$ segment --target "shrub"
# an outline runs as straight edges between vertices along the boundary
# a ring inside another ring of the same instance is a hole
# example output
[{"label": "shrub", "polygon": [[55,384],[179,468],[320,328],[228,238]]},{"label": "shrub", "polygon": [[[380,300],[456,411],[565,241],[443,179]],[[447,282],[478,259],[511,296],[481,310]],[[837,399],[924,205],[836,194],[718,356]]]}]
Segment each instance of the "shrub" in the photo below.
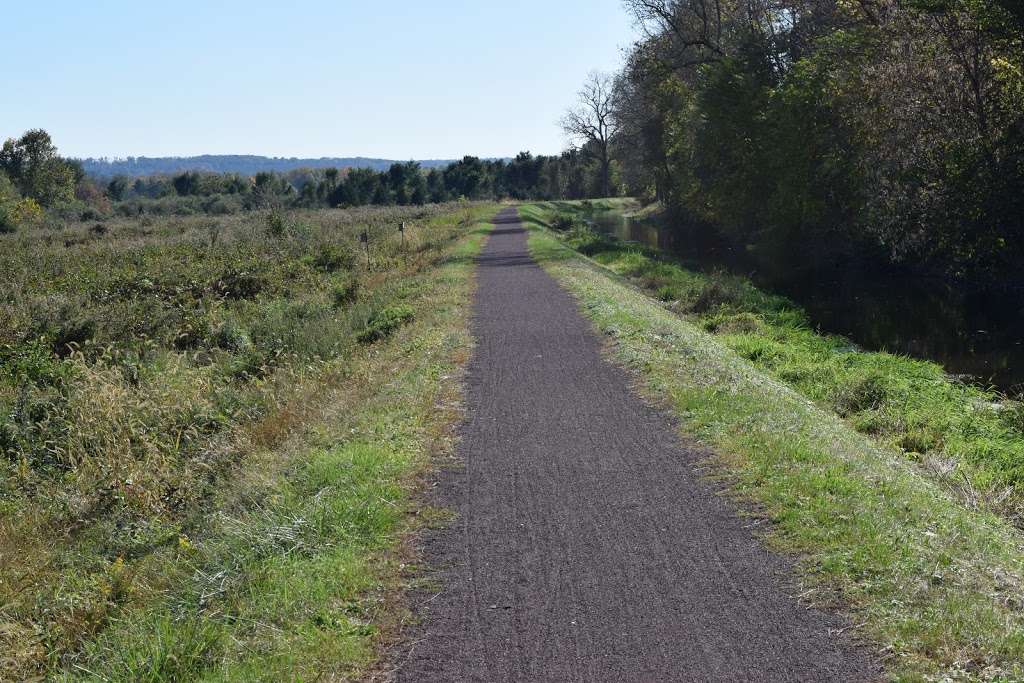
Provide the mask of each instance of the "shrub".
[{"label": "shrub", "polygon": [[205,212],[209,214],[222,216],[240,212],[243,208],[240,201],[237,197],[221,195],[217,195],[203,200],[203,208]]},{"label": "shrub", "polygon": [[45,213],[39,204],[33,198],[26,198],[15,202],[0,202],[0,233],[14,233],[19,226],[29,224],[37,224],[43,221]]},{"label": "shrub", "polygon": [[694,302],[691,310],[696,313],[707,313],[725,306],[730,306],[740,303],[743,297],[742,286],[738,281],[731,278],[720,276],[714,276],[707,282]]},{"label": "shrub", "polygon": [[357,278],[352,277],[342,284],[335,287],[332,292],[332,296],[335,307],[340,308],[355,303],[358,299],[360,284]]},{"label": "shrub", "polygon": [[209,319],[203,309],[195,308],[184,312],[178,328],[174,336],[173,347],[179,350],[195,349],[204,346],[211,335],[211,328]]},{"label": "shrub", "polygon": [[218,296],[228,299],[242,300],[255,298],[264,290],[266,283],[263,278],[244,269],[232,268],[224,272],[217,280],[212,283],[211,288]]},{"label": "shrub", "polygon": [[593,256],[597,253],[611,249],[615,247],[615,241],[608,237],[594,231],[586,226],[576,226],[571,229],[567,236],[567,241],[570,247],[588,256]]},{"label": "shrub", "polygon": [[358,340],[362,343],[372,343],[390,336],[395,331],[414,317],[413,310],[408,306],[396,306],[386,308],[376,312],[372,315],[365,328],[358,336]]},{"label": "shrub", "polygon": [[568,231],[580,225],[580,222],[572,214],[564,213],[559,213],[551,220],[551,227],[556,230],[563,231]]},{"label": "shrub", "polygon": [[53,341],[53,352],[59,356],[69,355],[72,351],[81,347],[89,341],[93,339],[96,333],[96,321],[87,317],[76,315],[75,317],[62,321],[56,331]]},{"label": "shrub", "polygon": [[288,226],[286,221],[282,212],[274,210],[267,215],[265,221],[265,229],[268,236],[275,238],[282,238],[287,231]]},{"label": "shrub", "polygon": [[13,217],[13,213],[8,206],[0,204],[0,234],[7,234],[14,233],[17,229],[17,224]]},{"label": "shrub", "polygon": [[326,273],[332,273],[341,270],[349,270],[355,265],[357,258],[355,251],[345,246],[329,245],[323,248],[313,260],[313,264],[316,269]]},{"label": "shrub", "polygon": [[213,343],[219,348],[235,352],[243,351],[252,347],[252,342],[247,331],[233,320],[228,320],[220,325],[213,334]]},{"label": "shrub", "polygon": [[12,211],[12,217],[17,224],[33,224],[41,222],[44,216],[44,212],[41,206],[33,198],[25,198],[15,204]]}]

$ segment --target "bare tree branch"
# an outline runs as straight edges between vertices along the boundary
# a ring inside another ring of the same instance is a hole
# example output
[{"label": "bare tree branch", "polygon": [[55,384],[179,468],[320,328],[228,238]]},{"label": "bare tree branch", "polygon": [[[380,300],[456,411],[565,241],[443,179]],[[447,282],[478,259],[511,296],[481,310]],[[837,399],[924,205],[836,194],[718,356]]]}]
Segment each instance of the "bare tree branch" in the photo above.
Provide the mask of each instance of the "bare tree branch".
[{"label": "bare tree branch", "polygon": [[612,78],[606,74],[592,72],[578,94],[578,104],[567,111],[561,121],[561,125],[568,138],[582,150],[597,159],[601,165],[602,181],[602,190],[606,197],[610,193],[610,144],[618,129],[614,104],[615,90]]}]

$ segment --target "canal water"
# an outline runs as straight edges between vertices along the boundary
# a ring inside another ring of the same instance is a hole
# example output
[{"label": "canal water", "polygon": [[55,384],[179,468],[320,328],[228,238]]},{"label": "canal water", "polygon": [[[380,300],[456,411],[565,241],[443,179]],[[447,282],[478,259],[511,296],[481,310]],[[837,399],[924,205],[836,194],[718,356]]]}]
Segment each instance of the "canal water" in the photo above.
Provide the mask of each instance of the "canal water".
[{"label": "canal water", "polygon": [[845,336],[861,347],[872,350],[883,350],[936,361],[949,373],[1014,396],[1024,395],[1024,296],[966,291],[939,281],[927,281],[891,273],[868,275],[857,269],[781,274],[771,274],[754,266],[750,258],[737,250],[724,247],[699,247],[676,236],[655,218],[635,220],[614,211],[591,214],[589,221],[595,230],[629,241],[642,243],[671,253],[692,268],[705,271],[724,270],[748,276],[758,287],[787,296],[805,309],[819,331]]}]

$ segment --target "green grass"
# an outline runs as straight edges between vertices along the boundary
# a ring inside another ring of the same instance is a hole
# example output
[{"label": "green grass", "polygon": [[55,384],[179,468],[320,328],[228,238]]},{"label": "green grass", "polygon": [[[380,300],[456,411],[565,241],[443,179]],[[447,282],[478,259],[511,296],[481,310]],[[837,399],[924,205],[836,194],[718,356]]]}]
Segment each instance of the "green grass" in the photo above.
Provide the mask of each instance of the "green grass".
[{"label": "green grass", "polygon": [[[1024,536],[1006,518],[1006,502],[986,498],[1002,487],[1014,488],[1019,465],[1013,455],[1021,437],[1012,423],[1003,426],[1004,413],[974,402],[991,398],[985,392],[947,380],[935,364],[856,351],[840,339],[816,337],[793,305],[726,276],[705,277],[658,259],[656,254],[611,242],[580,229],[559,238],[544,229],[564,206],[528,205],[520,211],[532,225],[531,249],[544,266],[577,297],[583,310],[613,343],[615,358],[639,372],[651,399],[666,403],[680,415],[684,432],[714,447],[719,470],[745,508],[772,521],[766,540],[771,547],[798,556],[804,601],[849,611],[858,635],[877,647],[892,678],[899,680],[1024,680]],[[955,464],[954,472],[931,463],[934,459]],[[989,450],[964,451],[970,444],[986,443]],[[593,256],[592,261],[569,249],[567,244]],[[878,425],[864,428],[871,415]],[[910,453],[910,443],[926,452]]]},{"label": "green grass", "polygon": [[[205,219],[171,219],[157,225],[126,221],[99,237],[74,224],[57,236],[48,230],[8,236],[0,265],[12,280],[0,303],[14,324],[0,333],[0,507],[0,677],[114,680],[331,680],[357,676],[372,664],[396,621],[400,548],[418,475],[447,444],[458,398],[457,374],[469,342],[465,318],[472,285],[470,258],[482,238],[470,228],[495,209],[485,204],[438,207],[288,213],[280,235],[248,215],[228,219],[212,237]],[[358,232],[369,226],[374,269],[359,260]],[[411,224],[404,251],[392,226],[397,219]],[[68,349],[60,344],[75,335],[81,343]]]}]

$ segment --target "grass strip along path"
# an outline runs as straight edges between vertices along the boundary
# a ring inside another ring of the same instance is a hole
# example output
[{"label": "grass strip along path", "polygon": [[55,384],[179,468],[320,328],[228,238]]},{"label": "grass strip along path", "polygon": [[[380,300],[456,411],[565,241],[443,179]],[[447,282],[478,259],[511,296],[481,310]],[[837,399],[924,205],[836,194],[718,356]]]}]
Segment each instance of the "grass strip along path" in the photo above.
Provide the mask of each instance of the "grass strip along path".
[{"label": "grass strip along path", "polygon": [[609,341],[613,359],[635,371],[644,394],[677,414],[683,432],[714,448],[708,470],[722,477],[743,508],[766,520],[764,539],[768,547],[797,557],[802,602],[845,610],[855,625],[854,631],[880,651],[888,678],[903,681],[1022,681],[1024,670],[1024,535],[994,511],[973,508],[894,448],[859,432],[824,405],[814,402],[730,349],[725,343],[621,277],[565,246],[547,227],[558,214],[558,207],[531,204],[520,209],[530,228],[531,253],[558,282],[573,294],[583,312]]},{"label": "grass strip along path", "polygon": [[798,602],[785,560],[764,551],[733,507],[697,470],[708,453],[682,444],[670,418],[644,404],[631,390],[631,376],[602,358],[599,340],[573,300],[529,255],[526,234],[514,208],[503,212],[480,257],[473,332],[478,344],[468,371],[467,417],[458,450],[465,467],[441,475],[441,498],[459,514],[456,523],[427,540],[426,559],[439,569],[440,591],[422,606],[423,632],[403,655],[400,681],[452,681],[870,680],[879,674],[871,656],[847,638],[849,624]]}]

